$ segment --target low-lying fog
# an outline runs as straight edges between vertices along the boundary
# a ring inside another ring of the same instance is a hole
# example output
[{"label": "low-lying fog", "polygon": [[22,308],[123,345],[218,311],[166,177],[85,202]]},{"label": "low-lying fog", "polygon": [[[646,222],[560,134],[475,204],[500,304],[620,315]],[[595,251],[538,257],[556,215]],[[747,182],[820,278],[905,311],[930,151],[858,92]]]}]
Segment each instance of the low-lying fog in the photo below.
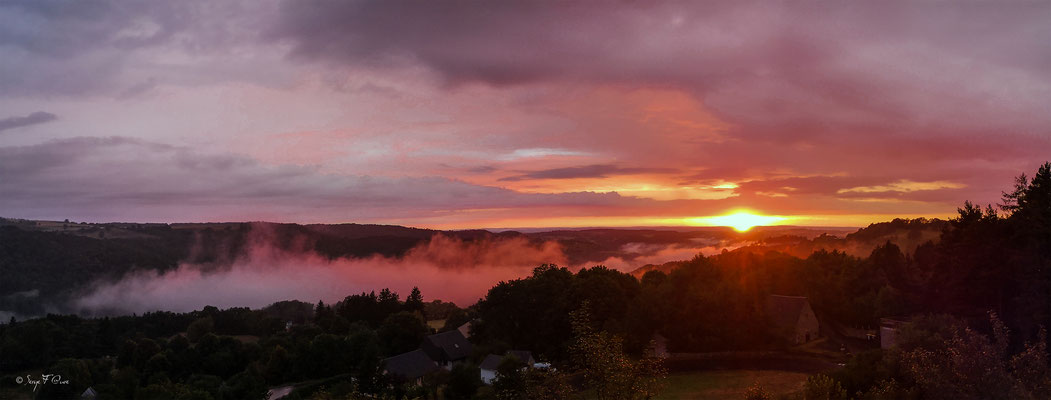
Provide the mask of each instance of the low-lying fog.
[{"label": "low-lying fog", "polygon": [[[241,306],[259,308],[281,300],[296,299],[309,302],[342,300],[345,296],[389,287],[404,297],[415,286],[419,287],[427,301],[439,299],[467,306],[484,297],[489,288],[501,281],[528,276],[537,265],[548,263],[566,265],[566,257],[559,243],[552,241],[536,244],[520,237],[475,241],[466,241],[443,235],[437,235],[398,258],[381,257],[329,259],[311,251],[291,251],[276,249],[265,236],[254,238],[247,251],[229,265],[218,267],[185,263],[169,272],[143,271],[133,273],[116,282],[97,282],[75,301],[72,308],[86,315],[114,315],[160,310],[185,312],[211,305],[223,308]],[[627,272],[644,265],[689,259],[699,253],[711,254],[722,250],[715,243],[705,242],[692,245],[653,245],[631,244],[624,247],[625,257],[611,257],[601,262],[569,266],[573,269],[601,265]]]}]

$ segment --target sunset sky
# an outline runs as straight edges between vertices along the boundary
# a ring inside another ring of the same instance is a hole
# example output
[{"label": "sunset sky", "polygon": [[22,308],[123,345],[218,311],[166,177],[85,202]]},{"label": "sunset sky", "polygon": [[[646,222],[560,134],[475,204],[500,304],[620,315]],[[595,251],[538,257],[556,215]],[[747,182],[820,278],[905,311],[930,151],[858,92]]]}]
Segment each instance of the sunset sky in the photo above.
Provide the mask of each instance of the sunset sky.
[{"label": "sunset sky", "polygon": [[710,217],[745,209],[795,225],[858,226],[895,217],[950,217],[965,200],[994,204],[1016,176],[1051,158],[1051,2],[929,2],[581,2],[221,1],[120,2],[39,1],[0,2],[0,217],[86,221],[237,221],[389,223],[432,228],[680,225],[707,224]]}]

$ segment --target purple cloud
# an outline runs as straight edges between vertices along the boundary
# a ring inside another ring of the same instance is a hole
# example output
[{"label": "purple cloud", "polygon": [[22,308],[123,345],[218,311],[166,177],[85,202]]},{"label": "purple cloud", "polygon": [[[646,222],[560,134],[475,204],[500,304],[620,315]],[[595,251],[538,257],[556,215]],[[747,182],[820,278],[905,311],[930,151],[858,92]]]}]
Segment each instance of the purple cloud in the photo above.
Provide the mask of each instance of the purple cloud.
[{"label": "purple cloud", "polygon": [[57,119],[57,116],[48,112],[38,111],[23,117],[11,117],[3,119],[0,119],[0,131],[12,129],[49,122]]},{"label": "purple cloud", "polygon": [[598,164],[591,165],[548,169],[533,171],[522,174],[500,178],[499,181],[516,181],[540,179],[566,179],[589,178],[604,178],[612,176],[625,175],[650,174],[667,174],[679,172],[678,170],[671,168],[620,167],[612,164]]},{"label": "purple cloud", "polygon": [[409,178],[333,175],[322,173],[315,168],[294,166],[267,166],[248,158],[224,154],[205,154],[188,148],[119,137],[99,138],[80,137],[27,146],[0,147],[0,191],[4,192],[0,207],[8,215],[55,218],[74,209],[84,220],[163,220],[186,218],[189,214],[193,220],[224,219],[273,219],[299,221],[359,220],[425,218],[452,212],[503,207],[519,208],[592,206],[643,207],[655,202],[607,193],[526,194],[437,177]]},{"label": "purple cloud", "polygon": [[[0,150],[0,211],[28,217],[83,213],[83,218],[341,220],[368,218],[402,221],[444,215],[521,214],[519,207],[560,216],[681,216],[715,214],[740,205],[781,213],[949,213],[960,200],[994,201],[1011,177],[1045,160],[1051,144],[1051,50],[1051,4],[920,3],[616,2],[598,6],[572,3],[496,2],[325,1],[201,2],[156,3],[21,1],[0,3],[0,77],[0,99],[18,109],[46,109],[62,115],[41,137],[19,136]],[[530,182],[575,178],[605,179],[593,188],[654,188],[667,195],[648,198],[576,191],[566,182]],[[0,120],[0,130],[46,122],[43,115]],[[706,186],[736,194],[732,199],[700,201]]]}]

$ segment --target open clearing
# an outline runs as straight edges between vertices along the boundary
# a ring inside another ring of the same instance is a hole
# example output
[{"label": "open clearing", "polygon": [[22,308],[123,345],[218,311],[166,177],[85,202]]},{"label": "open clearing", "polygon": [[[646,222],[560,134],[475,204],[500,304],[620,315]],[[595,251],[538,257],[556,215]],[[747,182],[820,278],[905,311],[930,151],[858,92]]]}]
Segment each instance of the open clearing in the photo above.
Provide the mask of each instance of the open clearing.
[{"label": "open clearing", "polygon": [[758,382],[766,391],[774,396],[799,392],[808,375],[804,373],[772,370],[710,370],[706,371],[679,372],[669,374],[666,387],[656,399],[689,399],[704,400],[743,399],[747,390]]},{"label": "open clearing", "polygon": [[445,324],[446,320],[445,319],[442,319],[438,320],[431,320],[427,321],[427,325],[431,328],[437,330],[441,329]]}]

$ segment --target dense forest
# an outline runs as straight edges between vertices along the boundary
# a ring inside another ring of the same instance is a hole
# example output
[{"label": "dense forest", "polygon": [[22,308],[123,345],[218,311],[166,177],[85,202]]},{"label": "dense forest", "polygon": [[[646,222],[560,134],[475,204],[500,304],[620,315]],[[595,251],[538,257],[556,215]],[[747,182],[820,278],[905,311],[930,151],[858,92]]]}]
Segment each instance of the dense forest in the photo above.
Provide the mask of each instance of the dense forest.
[{"label": "dense forest", "polygon": [[[22,321],[13,319],[0,327],[0,371],[7,386],[15,374],[46,371],[69,377],[70,385],[45,386],[37,399],[78,394],[90,386],[106,399],[262,399],[268,388],[293,382],[309,382],[286,398],[563,398],[584,395],[601,398],[649,398],[658,387],[663,367],[647,356],[657,334],[667,338],[668,351],[685,353],[782,349],[790,346],[773,330],[762,304],[769,294],[807,296],[820,319],[846,327],[874,327],[881,317],[911,317],[896,348],[858,353],[844,367],[808,379],[804,398],[934,398],[938,399],[1043,398],[1051,397],[1051,375],[1046,352],[1048,338],[1044,329],[1051,324],[1051,163],[1042,165],[1032,178],[1021,175],[997,207],[965,203],[951,221],[902,220],[872,226],[875,231],[896,224],[924,232],[934,223],[941,234],[910,249],[885,241],[863,257],[821,248],[802,258],[759,244],[648,269],[638,277],[600,266],[575,270],[553,265],[538,266],[529,277],[497,283],[479,303],[463,308],[437,301],[427,302],[417,289],[403,298],[389,290],[351,295],[333,304],[286,301],[259,310],[206,308],[189,313],[162,312],[99,319],[60,314]],[[468,321],[474,349],[469,362],[425,379],[423,385],[402,382],[382,373],[381,359],[414,349],[428,333],[455,329]],[[526,349],[557,368],[543,376],[530,376],[513,367],[502,368],[495,385],[485,387],[478,379],[478,363],[488,354],[501,354],[511,349]],[[146,246],[128,254],[176,259],[181,255],[153,254]],[[609,389],[626,378],[634,389]],[[428,327],[426,320],[445,319],[445,327]],[[770,398],[757,386],[751,398]],[[599,355],[611,357],[607,364],[592,362]],[[48,256],[26,251],[26,260]],[[802,239],[812,244],[829,238]]]}]

